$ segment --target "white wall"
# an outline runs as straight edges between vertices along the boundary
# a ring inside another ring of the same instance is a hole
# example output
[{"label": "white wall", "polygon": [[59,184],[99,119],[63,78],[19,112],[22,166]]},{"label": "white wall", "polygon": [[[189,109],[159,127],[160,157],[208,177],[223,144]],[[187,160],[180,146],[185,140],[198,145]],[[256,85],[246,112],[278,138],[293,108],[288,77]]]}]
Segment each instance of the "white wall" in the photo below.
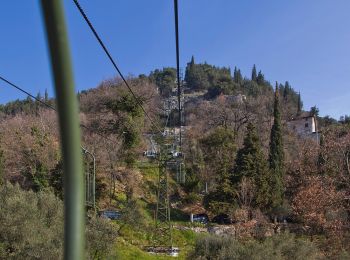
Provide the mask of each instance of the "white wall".
[{"label": "white wall", "polygon": [[288,122],[289,127],[294,131],[301,135],[306,135],[311,134],[316,132],[316,125],[315,118],[313,117],[307,117],[309,118],[304,118]]}]

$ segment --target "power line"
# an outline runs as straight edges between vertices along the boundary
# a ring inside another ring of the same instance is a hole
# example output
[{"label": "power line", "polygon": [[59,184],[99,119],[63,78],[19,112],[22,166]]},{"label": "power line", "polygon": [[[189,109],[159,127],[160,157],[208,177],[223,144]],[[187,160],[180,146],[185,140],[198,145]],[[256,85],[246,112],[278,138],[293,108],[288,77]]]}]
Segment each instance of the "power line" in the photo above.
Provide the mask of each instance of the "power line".
[{"label": "power line", "polygon": [[80,13],[83,17],[86,22],[105,53],[108,57],[113,66],[116,70],[120,76],[135,100],[140,107],[143,111],[146,116],[150,121],[153,126],[157,129],[159,133],[162,133],[160,129],[154,122],[148,114],[142,105],[141,101],[139,99],[135,94],[128,83],[118,67],[115,62],[108,50],[100,37],[92,24],[82,8],[78,1],[79,0],[73,0]]},{"label": "power line", "polygon": [[174,0],[174,6],[175,26],[175,31],[176,51],[176,57],[177,77],[177,85],[178,103],[179,123],[180,130],[179,132],[180,146],[180,150],[181,148],[182,142],[181,123],[182,125],[181,114],[181,93],[180,78],[180,74],[179,55],[179,43],[178,16],[178,1],[176,0]]},{"label": "power line", "polygon": [[1,81],[2,80],[13,87],[22,92],[26,94],[40,103],[49,108],[56,111],[56,109],[52,106],[44,102],[31,94],[23,89],[16,85],[4,78],[0,76]]},{"label": "power line", "polygon": [[[57,109],[49,104],[34,96],[30,93],[17,85],[13,83],[1,76],[0,75],[0,79],[5,82],[9,85],[26,94],[35,100],[48,108],[53,110],[57,112]],[[106,140],[110,142],[116,143],[113,140],[94,130],[82,124],[80,124],[81,127],[93,132],[94,132]]]}]

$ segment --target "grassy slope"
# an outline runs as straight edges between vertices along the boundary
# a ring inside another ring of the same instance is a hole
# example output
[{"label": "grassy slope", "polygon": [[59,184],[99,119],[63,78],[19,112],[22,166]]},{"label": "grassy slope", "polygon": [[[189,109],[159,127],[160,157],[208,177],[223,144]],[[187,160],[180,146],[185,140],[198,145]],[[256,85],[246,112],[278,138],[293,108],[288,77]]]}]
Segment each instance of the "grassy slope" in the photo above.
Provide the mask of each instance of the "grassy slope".
[{"label": "grassy slope", "polygon": [[[127,259],[175,259],[169,256],[153,255],[143,251],[142,247],[151,244],[152,228],[154,224],[153,221],[153,212],[152,208],[154,207],[156,200],[156,190],[158,178],[158,169],[156,164],[150,163],[140,163],[136,166],[142,173],[144,177],[142,187],[145,196],[140,202],[148,226],[141,230],[131,226],[125,226],[120,233],[122,235],[118,238],[117,245],[118,259],[126,260]],[[186,259],[186,255],[193,247],[197,234],[190,230],[183,230],[173,229],[173,241],[174,246],[179,247],[180,251],[179,257],[176,259]],[[186,222],[177,221],[175,226],[188,226],[189,224],[186,220]],[[171,185],[175,185],[173,181],[171,179]],[[180,213],[174,211],[175,216]]]}]

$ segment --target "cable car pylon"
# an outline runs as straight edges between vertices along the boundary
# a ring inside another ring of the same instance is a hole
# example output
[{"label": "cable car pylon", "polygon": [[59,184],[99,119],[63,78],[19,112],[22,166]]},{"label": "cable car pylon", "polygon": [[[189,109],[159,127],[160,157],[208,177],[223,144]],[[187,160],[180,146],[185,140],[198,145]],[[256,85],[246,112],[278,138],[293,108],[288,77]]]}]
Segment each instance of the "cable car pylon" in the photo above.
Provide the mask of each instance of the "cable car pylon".
[{"label": "cable car pylon", "polygon": [[[169,189],[168,179],[170,170],[175,164],[176,170],[176,178],[178,182],[184,182],[184,176],[182,173],[183,169],[182,138],[182,108],[181,95],[182,97],[179,59],[179,44],[178,21],[178,1],[174,0],[175,31],[176,47],[176,61],[177,71],[176,69],[177,95],[174,97],[177,98],[177,102],[178,120],[173,120],[173,139],[171,136],[167,136],[166,131],[163,134],[163,139],[164,143],[160,144],[159,159],[159,174],[157,196],[157,202],[155,216],[155,228],[153,240],[154,244],[154,250],[163,253],[173,254],[178,248],[173,247],[172,227],[170,210]],[[170,107],[165,107],[165,111],[169,112],[168,119],[173,108],[171,104],[173,99],[163,104],[170,104]],[[177,139],[176,126],[179,130]],[[165,125],[165,131],[166,129],[168,120]]]},{"label": "cable car pylon", "polygon": [[169,189],[168,184],[168,152],[165,145],[161,145],[161,150],[159,154],[159,170],[158,181],[157,202],[155,216],[155,229],[153,239],[154,247],[164,251],[165,250],[171,250],[173,246],[172,235],[172,227],[170,211]]}]

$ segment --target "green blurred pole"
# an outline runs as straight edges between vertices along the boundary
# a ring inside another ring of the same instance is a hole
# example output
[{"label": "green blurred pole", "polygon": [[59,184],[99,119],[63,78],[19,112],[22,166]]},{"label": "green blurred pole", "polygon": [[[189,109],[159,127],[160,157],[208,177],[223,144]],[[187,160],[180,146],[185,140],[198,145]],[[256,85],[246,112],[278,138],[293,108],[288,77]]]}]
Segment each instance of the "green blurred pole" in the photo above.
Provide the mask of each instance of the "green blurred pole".
[{"label": "green blurred pole", "polygon": [[42,9],[44,16],[46,29],[51,57],[52,68],[54,77],[59,119],[61,138],[62,152],[64,164],[64,203],[65,207],[64,246],[64,258],[68,260],[84,259],[85,236],[84,179],[81,149],[81,138],[78,113],[78,104],[74,90],[72,70],[70,58],[69,47],[64,17],[64,12],[61,0],[41,0]]}]

